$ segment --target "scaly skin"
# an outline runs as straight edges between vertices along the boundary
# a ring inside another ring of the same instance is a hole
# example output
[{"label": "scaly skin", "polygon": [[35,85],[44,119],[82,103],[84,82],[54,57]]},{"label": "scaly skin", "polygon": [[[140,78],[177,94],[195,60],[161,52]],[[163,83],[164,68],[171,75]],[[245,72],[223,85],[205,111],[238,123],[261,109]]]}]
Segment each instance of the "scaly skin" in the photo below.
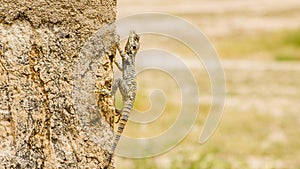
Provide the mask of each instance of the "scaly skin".
[{"label": "scaly skin", "polygon": [[122,59],[122,65],[121,65],[116,62],[115,63],[122,73],[122,78],[120,78],[116,79],[112,87],[112,90],[111,95],[115,95],[115,94],[118,88],[119,89],[122,96],[123,102],[123,107],[121,111],[117,110],[115,111],[120,112],[120,116],[118,129],[116,133],[115,134],[113,143],[111,151],[111,153],[108,158],[107,163],[107,165],[103,169],[107,169],[110,164],[117,145],[122,134],[125,126],[129,118],[129,116],[133,108],[133,104],[135,99],[137,86],[136,82],[135,59],[135,58],[140,46],[140,42],[139,41],[140,37],[133,31],[131,31],[127,42],[125,47],[125,51],[123,52],[120,48],[119,43],[117,46]]}]

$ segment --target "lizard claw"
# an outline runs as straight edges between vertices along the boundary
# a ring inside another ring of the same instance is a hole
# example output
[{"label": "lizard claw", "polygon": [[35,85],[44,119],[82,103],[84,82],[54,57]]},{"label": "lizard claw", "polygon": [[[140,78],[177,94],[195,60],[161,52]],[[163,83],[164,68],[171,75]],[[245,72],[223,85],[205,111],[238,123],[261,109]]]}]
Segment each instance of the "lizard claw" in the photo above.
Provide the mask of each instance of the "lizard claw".
[{"label": "lizard claw", "polygon": [[121,116],[121,111],[117,109],[115,109],[116,113],[116,117],[118,117],[117,121],[114,123],[119,123]]}]

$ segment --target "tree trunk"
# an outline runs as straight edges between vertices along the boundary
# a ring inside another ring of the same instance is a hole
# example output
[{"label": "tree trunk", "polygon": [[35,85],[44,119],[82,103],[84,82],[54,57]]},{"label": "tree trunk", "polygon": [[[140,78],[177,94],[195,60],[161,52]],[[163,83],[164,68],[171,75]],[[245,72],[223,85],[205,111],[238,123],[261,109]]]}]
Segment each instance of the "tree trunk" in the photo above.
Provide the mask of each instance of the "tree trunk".
[{"label": "tree trunk", "polygon": [[[77,102],[78,98],[74,89],[78,89],[79,79],[74,76],[74,71],[80,74],[81,62],[87,53],[80,54],[81,50],[92,35],[105,24],[112,23],[116,18],[116,0],[39,0],[0,0],[0,168],[103,168],[106,162],[112,139],[113,116],[114,110],[113,99],[109,96],[103,96],[95,93],[96,102],[99,108],[97,114],[90,115],[96,123],[90,121],[85,124],[84,114],[90,112],[80,112],[81,102]],[[113,29],[105,34],[111,39],[106,43],[101,42],[98,55],[103,55],[99,61],[96,76],[92,78],[97,80],[93,87],[97,89],[105,88],[110,89],[112,81],[113,74],[111,61],[113,57],[104,54],[110,51],[115,52],[111,47],[115,37],[115,30]],[[114,168],[112,163],[110,168]]]}]

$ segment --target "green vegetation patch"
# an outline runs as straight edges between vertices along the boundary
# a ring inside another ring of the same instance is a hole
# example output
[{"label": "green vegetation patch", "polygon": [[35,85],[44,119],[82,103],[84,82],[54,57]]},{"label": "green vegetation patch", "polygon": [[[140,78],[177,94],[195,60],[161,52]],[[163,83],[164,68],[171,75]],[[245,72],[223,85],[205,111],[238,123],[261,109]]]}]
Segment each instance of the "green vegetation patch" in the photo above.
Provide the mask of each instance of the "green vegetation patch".
[{"label": "green vegetation patch", "polygon": [[228,38],[224,39],[218,39],[214,41],[221,57],[227,58],[240,59],[248,58],[267,59],[273,59],[277,61],[300,61],[300,28],[293,30],[288,30],[273,32],[263,32],[250,34],[246,34],[233,35]]},{"label": "green vegetation patch", "polygon": [[289,45],[292,45],[296,47],[300,47],[300,29],[299,29],[289,32],[288,31],[285,37],[284,42]]}]

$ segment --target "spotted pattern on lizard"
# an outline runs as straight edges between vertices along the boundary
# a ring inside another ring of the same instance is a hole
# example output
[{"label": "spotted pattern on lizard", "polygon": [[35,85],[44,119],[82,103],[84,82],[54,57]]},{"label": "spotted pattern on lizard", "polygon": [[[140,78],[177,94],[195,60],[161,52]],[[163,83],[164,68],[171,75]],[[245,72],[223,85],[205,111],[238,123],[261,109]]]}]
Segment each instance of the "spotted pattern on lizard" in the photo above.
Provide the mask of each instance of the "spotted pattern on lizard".
[{"label": "spotted pattern on lizard", "polygon": [[109,156],[107,160],[107,165],[103,169],[107,169],[110,164],[117,145],[123,132],[125,126],[129,118],[129,116],[133,108],[133,104],[135,99],[137,87],[136,79],[135,62],[135,58],[140,46],[140,41],[139,43],[140,38],[134,31],[130,31],[129,37],[126,44],[124,52],[121,49],[119,43],[117,45],[117,49],[119,52],[122,59],[122,66],[116,61],[114,61],[117,66],[122,73],[122,78],[118,78],[113,82],[112,90],[110,94],[114,96],[118,88],[122,96],[123,104],[122,110],[116,110],[116,114],[120,116],[118,121],[119,125],[117,131],[114,136],[113,144]]}]

